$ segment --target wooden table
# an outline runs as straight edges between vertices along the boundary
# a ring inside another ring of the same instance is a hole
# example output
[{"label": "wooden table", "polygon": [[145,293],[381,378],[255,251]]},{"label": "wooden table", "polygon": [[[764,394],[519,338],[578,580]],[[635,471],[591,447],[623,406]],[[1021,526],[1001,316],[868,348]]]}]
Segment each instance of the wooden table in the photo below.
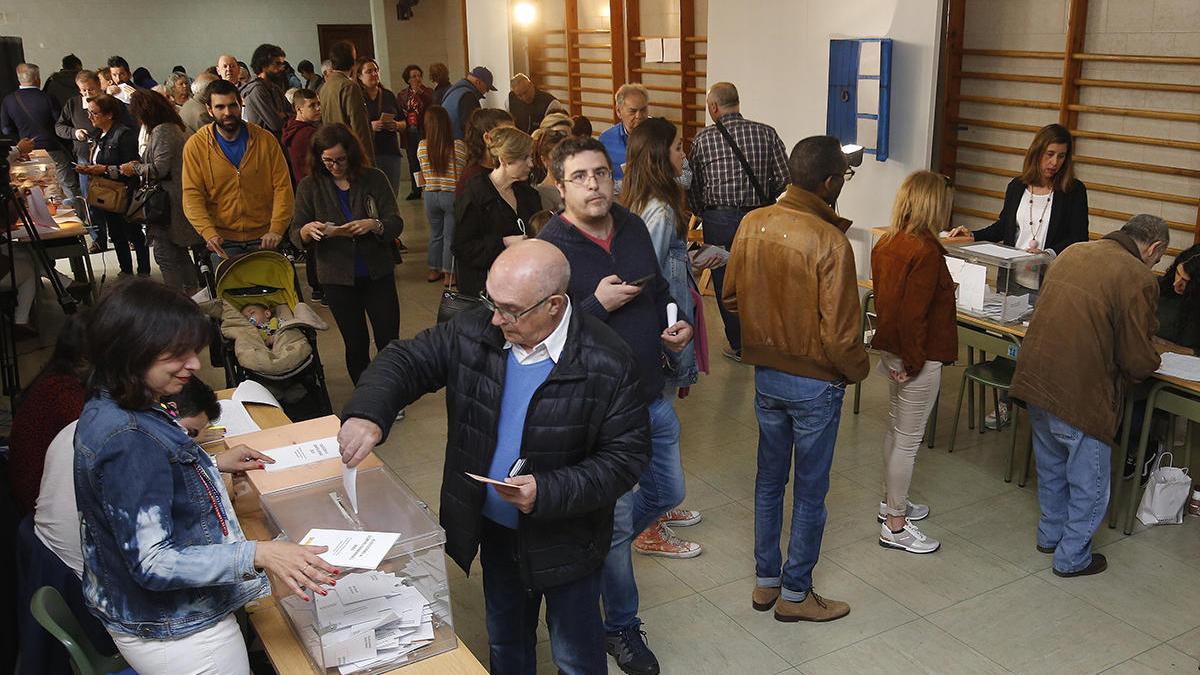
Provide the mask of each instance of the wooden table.
[{"label": "wooden table", "polygon": [[[252,607],[248,607],[250,621],[259,637],[272,664],[280,675],[291,675],[316,672],[310,662],[306,653],[272,595],[257,600]],[[488,673],[460,638],[455,650],[409,664],[390,672],[406,675],[478,675]],[[272,537],[256,494],[234,499],[234,506],[239,523],[248,539],[269,541]],[[286,425],[291,422],[280,409],[268,405],[246,404],[247,410],[254,421],[264,429]],[[218,391],[218,398],[227,399],[232,397],[233,389]],[[215,444],[214,451],[224,450],[219,444]]]}]

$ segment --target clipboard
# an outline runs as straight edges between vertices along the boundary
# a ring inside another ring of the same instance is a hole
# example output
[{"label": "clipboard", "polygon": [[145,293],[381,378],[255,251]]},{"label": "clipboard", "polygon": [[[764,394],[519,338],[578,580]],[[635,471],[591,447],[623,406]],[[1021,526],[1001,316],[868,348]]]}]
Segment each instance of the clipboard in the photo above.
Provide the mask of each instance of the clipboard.
[{"label": "clipboard", "polygon": [[[267,429],[229,439],[230,445],[245,445],[253,449],[264,451],[298,443],[336,436],[340,428],[340,420],[334,415],[318,418]],[[246,472],[247,478],[260,495],[332,478],[340,478],[343,464],[340,459],[335,458],[279,471],[254,470]],[[357,467],[363,470],[384,465],[372,452]]]}]

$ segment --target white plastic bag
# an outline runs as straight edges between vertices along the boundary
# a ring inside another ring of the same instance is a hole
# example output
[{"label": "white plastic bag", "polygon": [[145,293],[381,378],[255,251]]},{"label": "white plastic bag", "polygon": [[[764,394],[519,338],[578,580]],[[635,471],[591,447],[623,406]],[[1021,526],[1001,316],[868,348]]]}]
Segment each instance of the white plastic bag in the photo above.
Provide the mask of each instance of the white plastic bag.
[{"label": "white plastic bag", "polygon": [[1173,457],[1171,452],[1163,452],[1159,456],[1154,469],[1149,476],[1142,499],[1137,512],[1137,520],[1148,526],[1163,524],[1182,524],[1184,510],[1191,488],[1191,480],[1186,469],[1162,465],[1164,456]]}]

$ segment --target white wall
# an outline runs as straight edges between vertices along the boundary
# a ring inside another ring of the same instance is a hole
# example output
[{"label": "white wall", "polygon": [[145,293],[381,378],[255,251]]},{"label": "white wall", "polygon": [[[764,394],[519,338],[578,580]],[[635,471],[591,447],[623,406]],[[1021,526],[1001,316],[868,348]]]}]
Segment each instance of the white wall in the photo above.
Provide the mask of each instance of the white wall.
[{"label": "white wall", "polygon": [[102,65],[110,55],[121,54],[135,67],[144,66],[160,81],[167,76],[174,65],[182,64],[192,76],[215,63],[218,55],[227,51],[248,63],[253,49],[264,42],[281,45],[293,65],[304,59],[320,64],[316,24],[365,24],[371,21],[368,0],[257,0],[250,2],[239,0],[155,0],[151,1],[109,0],[100,3],[93,0],[6,0],[0,6],[7,22],[0,25],[0,34],[22,36],[27,60],[40,65],[44,77],[60,68],[62,55],[73,52],[81,58],[86,69]]},{"label": "white wall", "polygon": [[[484,107],[506,108],[512,69],[512,51],[511,16],[508,2],[501,0],[467,0],[467,17],[468,47],[470,63],[466,64],[466,70],[476,66],[485,66],[493,73],[495,86],[498,91],[490,92],[482,103]],[[451,81],[459,80],[464,73],[451,71]]]},{"label": "white wall", "polygon": [[460,79],[464,73],[462,35],[459,2],[455,0],[440,0],[427,2],[417,6],[412,19],[405,21],[397,20],[395,0],[369,0],[371,11],[377,58],[380,62],[384,85],[395,92],[407,85],[401,81],[403,70],[408,64],[416,64],[423,70],[425,83],[430,85],[429,65],[438,62],[447,64],[452,82]]},{"label": "white wall", "polygon": [[844,0],[836,4],[820,0],[790,0],[775,2],[710,2],[708,9],[708,82],[731,81],[738,87],[743,115],[775,126],[789,149],[802,138],[825,133],[828,74],[828,42],[830,37],[888,37],[894,39],[891,111],[890,158],[881,164],[868,155],[853,180],[846,185],[838,205],[842,215],[855,221],[849,235],[856,249],[859,277],[869,276],[870,227],[887,225],[894,195],[905,175],[930,166],[936,99],[936,86],[942,17],[940,0]]}]

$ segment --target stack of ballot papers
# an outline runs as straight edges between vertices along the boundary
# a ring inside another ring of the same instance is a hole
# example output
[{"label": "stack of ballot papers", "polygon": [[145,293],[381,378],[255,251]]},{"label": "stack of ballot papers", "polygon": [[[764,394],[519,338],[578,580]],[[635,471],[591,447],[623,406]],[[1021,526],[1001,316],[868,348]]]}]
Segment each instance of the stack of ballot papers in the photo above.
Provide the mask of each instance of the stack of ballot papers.
[{"label": "stack of ballot papers", "polygon": [[323,663],[326,668],[337,667],[342,675],[364,671],[389,664],[433,641],[435,636],[432,609],[429,602],[417,588],[405,584],[403,578],[387,572],[371,571],[348,574],[339,579],[336,586],[328,588],[328,596],[314,596],[315,612],[296,595],[285,598],[283,603],[291,616],[302,639],[312,654],[323,654]]},{"label": "stack of ballot papers", "polygon": [[1006,296],[998,293],[986,292],[982,312],[985,318],[1006,323],[1018,321],[1032,309],[1027,295],[1010,295]]}]

